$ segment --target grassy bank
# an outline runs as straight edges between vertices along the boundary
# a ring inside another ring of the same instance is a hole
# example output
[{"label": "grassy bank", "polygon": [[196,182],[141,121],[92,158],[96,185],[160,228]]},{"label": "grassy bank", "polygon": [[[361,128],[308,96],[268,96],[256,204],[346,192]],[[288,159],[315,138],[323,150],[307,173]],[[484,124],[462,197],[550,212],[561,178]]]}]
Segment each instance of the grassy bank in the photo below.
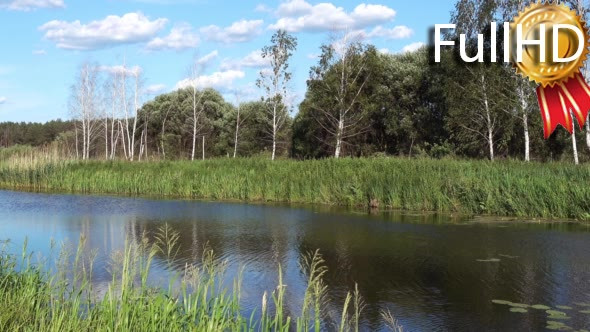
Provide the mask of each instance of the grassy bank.
[{"label": "grassy bank", "polygon": [[0,186],[4,188],[65,191],[69,192],[137,195],[158,195],[184,198],[329,204],[351,206],[377,206],[384,208],[530,217],[590,219],[590,167],[561,163],[526,163],[514,161],[502,161],[498,162],[387,158],[373,159],[356,159],[299,161],[283,160],[273,162],[261,159],[222,159],[192,162],[185,161],[165,162],[68,162],[19,159],[0,162]]},{"label": "grassy bank", "polygon": [[[151,265],[156,257],[172,265],[175,250],[174,241],[178,235],[164,228],[155,236],[162,240],[149,246],[147,239],[139,242],[128,241],[125,249],[112,255],[111,269],[112,280],[108,285],[104,296],[98,296],[92,280],[93,255],[86,250],[83,243],[73,255],[66,251],[59,252],[56,272],[44,265],[32,263],[30,255],[23,254],[21,258],[8,254],[3,249],[0,255],[0,329],[4,331],[236,331],[315,331],[325,330],[346,331],[359,331],[363,305],[358,290],[349,293],[343,304],[341,317],[328,327],[324,319],[326,312],[324,299],[327,291],[322,279],[326,271],[321,255],[317,252],[302,258],[302,268],[308,278],[308,286],[302,297],[303,301],[296,316],[286,308],[293,308],[293,303],[286,304],[286,289],[279,271],[278,287],[271,288],[261,296],[261,306],[245,317],[241,307],[241,276],[236,277],[231,288],[223,285],[225,264],[217,259],[210,250],[205,250],[199,265],[187,265],[182,271],[171,273],[170,284],[166,289],[156,288],[148,283]],[[383,312],[383,322],[394,331],[403,331],[390,312]]]}]

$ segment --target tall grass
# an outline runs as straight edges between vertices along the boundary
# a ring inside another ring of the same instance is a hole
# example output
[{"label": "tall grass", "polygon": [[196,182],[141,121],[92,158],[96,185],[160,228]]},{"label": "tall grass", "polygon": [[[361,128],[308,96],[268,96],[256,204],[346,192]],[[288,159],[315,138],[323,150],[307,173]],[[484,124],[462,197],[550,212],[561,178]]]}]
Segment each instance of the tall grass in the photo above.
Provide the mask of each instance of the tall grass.
[{"label": "tall grass", "polygon": [[146,162],[134,163],[121,161],[111,162],[93,161],[89,162],[65,161],[29,162],[24,159],[0,161],[0,188],[133,195],[147,195],[202,199],[305,203],[351,206],[366,206],[396,209],[502,215],[526,217],[590,219],[590,167],[563,163],[527,163],[516,161],[502,161],[496,162],[476,161],[386,158],[313,160],[305,161],[281,160],[273,162],[265,159],[219,159],[195,162],[183,161]]},{"label": "tall grass", "polygon": [[[241,276],[236,277],[230,290],[223,286],[225,264],[217,260],[211,250],[205,250],[201,265],[188,265],[175,276],[171,277],[168,289],[155,288],[149,285],[148,278],[152,262],[156,254],[172,255],[175,251],[177,235],[166,227],[158,232],[158,236],[171,236],[160,240],[149,246],[147,239],[136,241],[128,241],[123,251],[112,257],[112,279],[104,296],[97,296],[92,283],[92,254],[85,254],[83,237],[73,257],[67,252],[60,255],[57,271],[52,271],[42,264],[33,264],[24,246],[22,257],[12,256],[1,250],[0,258],[0,330],[7,331],[209,331],[316,331],[329,329],[321,320],[324,313],[323,299],[326,289],[321,278],[325,270],[321,256],[317,251],[304,260],[303,266],[310,277],[300,317],[290,317],[286,310],[285,289],[280,272],[278,285],[269,298],[265,292],[262,301],[259,318],[255,320],[256,311],[249,317],[242,316],[241,306]],[[348,317],[348,307],[351,301],[361,302],[358,291],[348,295],[343,310],[341,324],[337,327],[339,331],[358,331],[359,312],[352,319]]]}]

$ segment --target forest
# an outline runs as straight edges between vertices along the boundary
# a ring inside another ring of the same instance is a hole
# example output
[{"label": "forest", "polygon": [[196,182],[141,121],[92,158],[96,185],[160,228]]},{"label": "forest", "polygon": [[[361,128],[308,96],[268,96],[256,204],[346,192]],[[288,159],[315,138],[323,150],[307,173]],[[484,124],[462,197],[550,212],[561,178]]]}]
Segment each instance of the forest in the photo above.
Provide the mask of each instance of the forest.
[{"label": "forest", "polygon": [[[383,53],[350,33],[320,47],[321,54],[316,65],[309,70],[306,95],[299,105],[294,104],[289,84],[292,76],[288,62],[297,48],[297,39],[284,31],[277,31],[262,53],[271,66],[261,71],[256,83],[263,98],[243,101],[239,91],[231,91],[234,98],[227,100],[221,91],[197,88],[196,79],[206,69],[197,59],[190,65],[191,79],[186,80],[186,87],[156,97],[144,103],[142,68],[123,65],[105,70],[100,64],[87,62],[80,65],[68,102],[71,119],[40,123],[1,123],[0,148],[16,145],[57,146],[69,156],[81,159],[135,160],[194,159],[262,156],[301,159],[386,156],[426,157],[438,158],[447,157],[486,159],[506,159],[585,162],[590,159],[590,123],[571,135],[561,128],[545,141],[534,84],[516,74],[511,65],[494,63],[466,64],[458,60],[457,50],[444,48],[441,63],[434,63],[432,47],[426,46],[416,51],[393,54]],[[458,28],[448,33],[449,40],[464,32],[473,53],[478,32],[489,38],[489,22],[508,20],[527,5],[527,1],[490,1],[460,0],[450,18]],[[586,17],[588,11],[582,1],[572,0],[570,5]]]}]

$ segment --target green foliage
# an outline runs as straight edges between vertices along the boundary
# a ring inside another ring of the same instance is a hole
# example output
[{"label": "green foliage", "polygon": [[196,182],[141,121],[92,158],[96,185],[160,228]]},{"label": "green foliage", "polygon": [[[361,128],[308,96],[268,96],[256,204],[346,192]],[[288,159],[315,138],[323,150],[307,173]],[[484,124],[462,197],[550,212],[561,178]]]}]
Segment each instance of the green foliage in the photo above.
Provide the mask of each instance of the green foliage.
[{"label": "green foliage", "polygon": [[43,146],[52,142],[62,133],[73,130],[74,126],[72,121],[55,120],[44,123],[22,123],[6,122],[0,123],[0,147],[9,147],[15,145]]}]

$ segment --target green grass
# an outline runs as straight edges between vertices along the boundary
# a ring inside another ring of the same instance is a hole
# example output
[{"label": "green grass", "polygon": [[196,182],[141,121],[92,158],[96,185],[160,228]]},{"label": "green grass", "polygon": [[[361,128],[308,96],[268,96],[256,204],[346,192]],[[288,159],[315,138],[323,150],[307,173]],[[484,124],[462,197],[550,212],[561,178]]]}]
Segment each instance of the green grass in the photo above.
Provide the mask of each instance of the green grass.
[{"label": "green grass", "polygon": [[[292,317],[287,314],[285,296],[287,286],[283,284],[280,265],[278,285],[270,294],[264,293],[260,307],[247,317],[242,315],[241,304],[241,276],[235,277],[232,288],[223,286],[225,263],[218,260],[211,250],[205,250],[200,265],[187,265],[183,270],[172,275],[168,289],[155,288],[147,282],[153,260],[156,256],[171,265],[179,248],[175,246],[179,235],[166,225],[158,230],[155,243],[151,244],[145,235],[140,241],[127,241],[125,248],[122,252],[113,253],[110,272],[113,277],[103,298],[98,296],[92,285],[93,253],[85,249],[85,239],[81,237],[79,249],[71,255],[70,251],[62,249],[58,256],[55,271],[43,263],[32,263],[24,245],[22,258],[6,253],[6,243],[0,255],[0,331],[11,331],[200,331],[320,331],[326,328],[322,320],[325,313],[324,302],[327,290],[322,279],[326,270],[323,259],[317,251],[303,258],[302,270],[310,277],[299,317]],[[363,306],[358,289],[347,295],[343,308],[338,331],[358,331]],[[383,321],[395,331],[402,331],[401,327],[389,312],[383,312]]]},{"label": "green grass", "polygon": [[85,193],[161,196],[196,199],[307,203],[366,207],[370,205],[386,208],[421,211],[456,212],[467,214],[484,214],[525,217],[590,219],[590,167],[563,163],[527,163],[515,161],[502,161],[498,162],[391,158],[369,159],[335,159],[303,161],[285,160],[271,161],[263,159],[218,159],[205,161],[139,162],[92,162],[32,160],[23,159],[0,162],[0,187],[8,189],[21,189]]}]

